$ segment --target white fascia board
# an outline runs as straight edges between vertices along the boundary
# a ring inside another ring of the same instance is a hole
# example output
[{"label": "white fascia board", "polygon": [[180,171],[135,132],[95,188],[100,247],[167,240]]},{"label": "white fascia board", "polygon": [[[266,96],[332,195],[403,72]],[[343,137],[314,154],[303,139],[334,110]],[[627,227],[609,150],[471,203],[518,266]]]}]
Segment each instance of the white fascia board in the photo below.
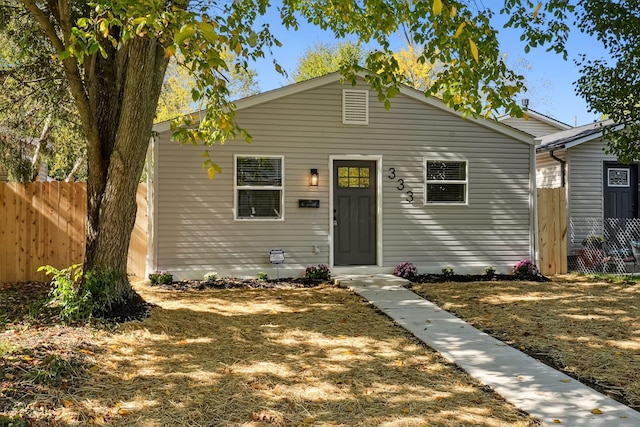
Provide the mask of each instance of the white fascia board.
[{"label": "white fascia board", "polygon": [[[573,141],[566,143],[564,149],[568,149],[587,142],[603,137],[603,132],[601,131],[585,137],[577,139]],[[610,131],[617,131],[625,127],[623,124],[619,124],[610,129]]]}]

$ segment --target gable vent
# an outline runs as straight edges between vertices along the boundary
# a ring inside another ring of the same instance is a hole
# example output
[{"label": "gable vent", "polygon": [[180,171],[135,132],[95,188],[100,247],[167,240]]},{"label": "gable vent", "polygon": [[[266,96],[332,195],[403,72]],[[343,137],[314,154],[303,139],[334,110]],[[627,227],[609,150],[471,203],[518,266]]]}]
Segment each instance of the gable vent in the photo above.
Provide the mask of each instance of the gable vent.
[{"label": "gable vent", "polygon": [[353,90],[343,89],[343,124],[352,124],[367,125],[369,120],[368,98],[369,92],[366,90]]}]

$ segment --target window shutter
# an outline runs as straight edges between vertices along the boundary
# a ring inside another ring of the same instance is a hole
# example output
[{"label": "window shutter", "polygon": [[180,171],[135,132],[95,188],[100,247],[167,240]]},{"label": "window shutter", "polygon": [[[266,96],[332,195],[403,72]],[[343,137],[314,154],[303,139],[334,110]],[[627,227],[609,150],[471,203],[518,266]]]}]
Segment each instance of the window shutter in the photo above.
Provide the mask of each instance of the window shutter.
[{"label": "window shutter", "polygon": [[369,121],[368,98],[369,92],[366,90],[353,90],[343,89],[343,124],[352,124],[367,125]]}]

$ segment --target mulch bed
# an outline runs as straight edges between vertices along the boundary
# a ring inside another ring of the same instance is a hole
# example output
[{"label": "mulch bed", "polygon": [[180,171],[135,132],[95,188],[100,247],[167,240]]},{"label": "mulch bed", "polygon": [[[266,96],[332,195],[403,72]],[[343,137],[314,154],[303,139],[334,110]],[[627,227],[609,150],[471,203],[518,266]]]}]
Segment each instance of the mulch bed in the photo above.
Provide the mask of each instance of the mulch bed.
[{"label": "mulch bed", "polygon": [[479,282],[490,282],[507,281],[522,280],[538,282],[549,282],[550,279],[542,275],[537,274],[533,275],[515,276],[511,274],[478,275],[466,274],[468,275],[456,274],[447,275],[443,274],[419,274],[411,278],[412,283],[439,283],[454,282],[458,283]]},{"label": "mulch bed", "polygon": [[221,289],[274,289],[297,288],[311,288],[332,282],[327,280],[304,278],[293,278],[271,279],[264,280],[236,278],[225,278],[212,281],[194,280],[187,280],[175,281],[169,285],[155,285],[158,289],[192,290]]}]

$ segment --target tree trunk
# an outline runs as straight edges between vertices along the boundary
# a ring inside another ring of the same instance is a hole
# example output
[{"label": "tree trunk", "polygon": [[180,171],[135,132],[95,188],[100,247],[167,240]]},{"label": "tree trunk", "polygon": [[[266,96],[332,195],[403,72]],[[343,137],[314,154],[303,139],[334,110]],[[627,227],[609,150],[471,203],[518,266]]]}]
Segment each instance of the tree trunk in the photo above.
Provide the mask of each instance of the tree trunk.
[{"label": "tree trunk", "polygon": [[[136,216],[136,190],[143,169],[152,129],[155,111],[168,61],[164,53],[164,48],[155,41],[144,38],[134,38],[127,45],[126,57],[111,55],[107,60],[99,59],[92,64],[93,69],[88,71],[89,100],[98,131],[93,138],[88,138],[87,162],[88,170],[87,197],[87,222],[84,270],[98,279],[99,293],[107,296],[106,305],[100,308],[100,316],[125,311],[138,298],[127,278],[127,258],[130,239]],[[85,276],[84,286],[90,286]]]}]

